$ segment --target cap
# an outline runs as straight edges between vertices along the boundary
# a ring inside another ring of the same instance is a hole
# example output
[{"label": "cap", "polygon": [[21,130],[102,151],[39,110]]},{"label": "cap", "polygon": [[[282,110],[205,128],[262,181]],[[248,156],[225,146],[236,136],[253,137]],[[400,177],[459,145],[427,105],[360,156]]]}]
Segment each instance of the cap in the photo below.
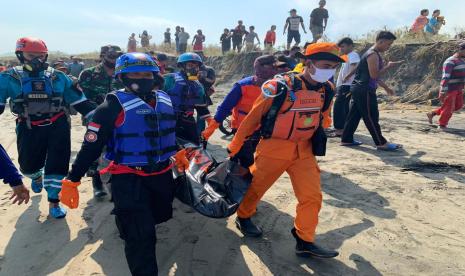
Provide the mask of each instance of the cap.
[{"label": "cap", "polygon": [[320,43],[314,43],[307,46],[304,54],[300,52],[296,53],[297,58],[305,59],[324,60],[328,60],[338,62],[346,62],[348,57],[340,56],[339,53],[339,47],[334,43],[322,42]]},{"label": "cap", "polygon": [[280,61],[274,56],[272,55],[264,55],[257,58],[256,57],[255,63],[257,63],[260,65],[272,65],[276,67],[279,67],[287,64],[286,62]]},{"label": "cap", "polygon": [[120,47],[115,45],[106,45],[101,47],[100,55],[102,56],[108,54],[113,54],[117,57],[122,54],[122,51]]}]

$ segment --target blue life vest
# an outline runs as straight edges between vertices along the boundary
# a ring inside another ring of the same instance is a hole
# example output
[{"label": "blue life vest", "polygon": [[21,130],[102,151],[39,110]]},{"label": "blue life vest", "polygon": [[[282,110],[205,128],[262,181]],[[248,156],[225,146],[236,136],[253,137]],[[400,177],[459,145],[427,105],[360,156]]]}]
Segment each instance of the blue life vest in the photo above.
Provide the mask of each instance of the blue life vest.
[{"label": "blue life vest", "polygon": [[176,119],[170,98],[164,91],[156,91],[156,104],[155,108],[152,107],[143,100],[132,93],[124,92],[124,90],[120,90],[112,93],[118,98],[124,113],[124,120],[121,126],[115,128],[113,134],[113,138],[109,143],[106,156],[107,159],[116,161],[115,163],[128,166],[152,166],[156,164],[167,160],[176,153],[177,148],[175,131]]},{"label": "blue life vest", "polygon": [[206,100],[204,88],[199,81],[188,81],[183,78],[182,73],[178,72],[179,73],[169,74],[168,78],[174,78],[174,86],[165,90],[171,98],[175,112],[189,113],[194,111],[194,106],[199,105],[206,105]]},{"label": "blue life vest", "polygon": [[55,93],[53,88],[54,70],[53,68],[47,69],[41,77],[32,77],[27,74],[20,65],[13,69],[13,74],[12,76],[20,81],[21,89],[21,94],[11,101],[11,109],[14,113],[25,117],[47,115],[52,115],[64,110],[65,110],[64,102],[62,93]]}]

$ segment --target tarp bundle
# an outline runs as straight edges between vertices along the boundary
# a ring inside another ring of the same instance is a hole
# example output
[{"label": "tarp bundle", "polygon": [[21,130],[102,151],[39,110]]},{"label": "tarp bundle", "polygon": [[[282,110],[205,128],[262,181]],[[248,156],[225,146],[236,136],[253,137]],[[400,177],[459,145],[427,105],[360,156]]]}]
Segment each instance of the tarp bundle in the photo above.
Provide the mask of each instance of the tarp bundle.
[{"label": "tarp bundle", "polygon": [[200,146],[186,147],[188,152],[187,157],[190,162],[189,168],[184,174],[180,174],[175,167],[173,170],[177,186],[176,197],[184,203],[190,206],[202,215],[213,218],[223,218],[228,217],[235,213],[247,190],[251,182],[251,176],[248,169],[242,167],[236,162],[229,160],[219,163],[218,164],[208,151]]}]

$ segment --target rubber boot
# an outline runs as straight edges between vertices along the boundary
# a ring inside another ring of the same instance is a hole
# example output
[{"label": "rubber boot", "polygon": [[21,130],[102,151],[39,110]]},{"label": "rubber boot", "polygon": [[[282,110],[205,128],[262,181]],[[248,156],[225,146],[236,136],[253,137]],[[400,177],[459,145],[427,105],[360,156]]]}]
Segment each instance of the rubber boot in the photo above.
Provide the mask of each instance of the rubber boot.
[{"label": "rubber boot", "polygon": [[97,172],[92,178],[92,182],[94,194],[94,196],[96,199],[100,199],[106,196],[107,194],[107,193],[104,188],[99,174]]},{"label": "rubber boot", "polygon": [[294,227],[291,231],[292,234],[296,240],[296,255],[302,257],[308,257],[312,256],[322,258],[333,258],[339,255],[340,254],[336,251],[323,249],[312,242],[308,242],[303,240],[297,235],[296,230]]},{"label": "rubber boot", "polygon": [[258,237],[262,236],[262,232],[261,228],[255,225],[250,218],[241,218],[237,217],[235,223],[236,223],[236,227],[242,232],[244,236],[251,237]]}]

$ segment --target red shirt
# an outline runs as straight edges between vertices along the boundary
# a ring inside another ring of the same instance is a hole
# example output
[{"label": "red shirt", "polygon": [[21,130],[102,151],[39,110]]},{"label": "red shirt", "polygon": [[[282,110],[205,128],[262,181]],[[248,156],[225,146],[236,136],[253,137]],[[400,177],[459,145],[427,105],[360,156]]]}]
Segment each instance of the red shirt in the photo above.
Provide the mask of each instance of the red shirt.
[{"label": "red shirt", "polygon": [[274,46],[276,39],[276,35],[275,31],[270,31],[272,30],[268,31],[265,38],[264,43],[273,44]]}]

